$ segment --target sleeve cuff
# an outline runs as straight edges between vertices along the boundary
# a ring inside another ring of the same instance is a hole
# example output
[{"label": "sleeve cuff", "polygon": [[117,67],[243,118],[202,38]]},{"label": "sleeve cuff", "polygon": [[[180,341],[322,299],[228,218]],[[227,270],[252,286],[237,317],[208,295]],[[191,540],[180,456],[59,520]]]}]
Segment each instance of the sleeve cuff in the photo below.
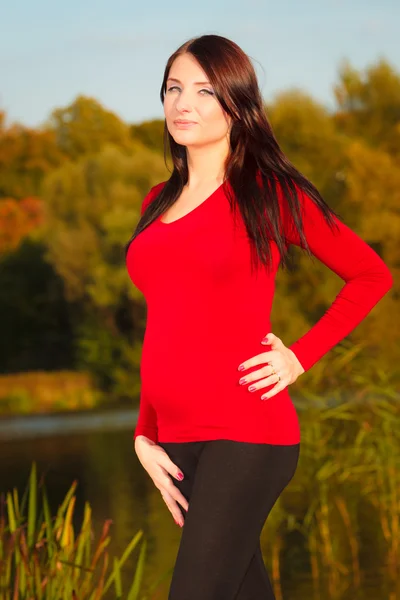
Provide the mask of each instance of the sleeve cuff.
[{"label": "sleeve cuff", "polygon": [[304,372],[307,372],[316,361],[311,360],[302,352],[301,347],[301,346],[298,340],[291,345],[287,347],[293,352],[300,363],[304,370]]},{"label": "sleeve cuff", "polygon": [[153,441],[154,443],[158,443],[158,440],[157,429],[153,428],[145,427],[139,428],[135,427],[137,428],[134,430],[133,439],[134,441],[139,435],[143,435],[147,437]]}]

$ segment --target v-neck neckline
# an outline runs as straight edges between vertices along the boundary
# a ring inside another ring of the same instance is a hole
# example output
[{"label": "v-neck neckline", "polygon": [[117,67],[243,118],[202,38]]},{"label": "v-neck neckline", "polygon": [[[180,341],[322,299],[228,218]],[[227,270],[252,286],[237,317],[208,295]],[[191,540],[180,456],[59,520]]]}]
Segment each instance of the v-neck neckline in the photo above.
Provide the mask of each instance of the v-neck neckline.
[{"label": "v-neck neckline", "polygon": [[224,185],[225,181],[217,187],[208,197],[190,211],[174,220],[169,222],[165,222],[161,220],[163,215],[158,216],[157,221],[161,226],[166,227],[171,226],[180,222],[194,214],[210,200],[219,192],[220,192]]}]

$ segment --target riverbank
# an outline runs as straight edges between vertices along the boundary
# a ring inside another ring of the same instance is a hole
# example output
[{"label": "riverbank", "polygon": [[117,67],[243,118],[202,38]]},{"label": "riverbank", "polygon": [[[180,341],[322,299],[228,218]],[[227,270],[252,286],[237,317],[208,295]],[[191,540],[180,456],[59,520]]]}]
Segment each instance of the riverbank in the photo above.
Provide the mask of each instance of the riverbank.
[{"label": "riverbank", "polygon": [[112,409],[114,410],[90,411],[77,411],[66,413],[25,415],[4,416],[0,417],[0,441],[22,438],[28,438],[65,435],[95,431],[104,431],[134,429],[138,415],[138,409]]}]

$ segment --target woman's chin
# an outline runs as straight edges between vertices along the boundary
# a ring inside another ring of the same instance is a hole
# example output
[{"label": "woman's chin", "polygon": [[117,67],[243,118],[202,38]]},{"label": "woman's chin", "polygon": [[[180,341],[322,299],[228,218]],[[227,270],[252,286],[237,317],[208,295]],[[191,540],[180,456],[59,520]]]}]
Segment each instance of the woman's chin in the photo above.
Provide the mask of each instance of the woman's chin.
[{"label": "woman's chin", "polygon": [[178,131],[180,132],[175,132],[172,136],[174,140],[177,144],[183,145],[186,146],[197,145],[202,142],[201,141],[198,136],[189,131]]}]

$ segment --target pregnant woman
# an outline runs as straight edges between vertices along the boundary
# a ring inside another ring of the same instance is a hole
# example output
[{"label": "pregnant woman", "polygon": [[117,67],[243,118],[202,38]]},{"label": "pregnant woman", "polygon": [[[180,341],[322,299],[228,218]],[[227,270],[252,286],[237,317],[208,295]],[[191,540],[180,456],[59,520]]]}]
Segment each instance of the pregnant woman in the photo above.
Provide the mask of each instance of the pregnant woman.
[{"label": "pregnant woman", "polygon": [[[152,187],[143,200],[141,218],[127,247],[127,269],[134,284],[142,291],[147,303],[147,321],[140,368],[142,386],[138,421],[134,435],[136,455],[158,489],[176,522],[183,527],[168,600],[274,600],[274,594],[261,554],[260,535],[268,514],[296,471],[300,448],[299,421],[287,387],[354,329],[393,285],[391,271],[372,248],[337,217],[311,182],[296,169],[281,150],[266,116],[251,59],[233,42],[219,35],[204,35],[185,42],[167,61],[160,94],[165,116],[165,138],[173,163],[171,178]],[[325,264],[346,282],[327,311],[303,336],[288,347],[271,329],[270,315],[278,266],[287,266],[289,244],[296,245]]]}]

